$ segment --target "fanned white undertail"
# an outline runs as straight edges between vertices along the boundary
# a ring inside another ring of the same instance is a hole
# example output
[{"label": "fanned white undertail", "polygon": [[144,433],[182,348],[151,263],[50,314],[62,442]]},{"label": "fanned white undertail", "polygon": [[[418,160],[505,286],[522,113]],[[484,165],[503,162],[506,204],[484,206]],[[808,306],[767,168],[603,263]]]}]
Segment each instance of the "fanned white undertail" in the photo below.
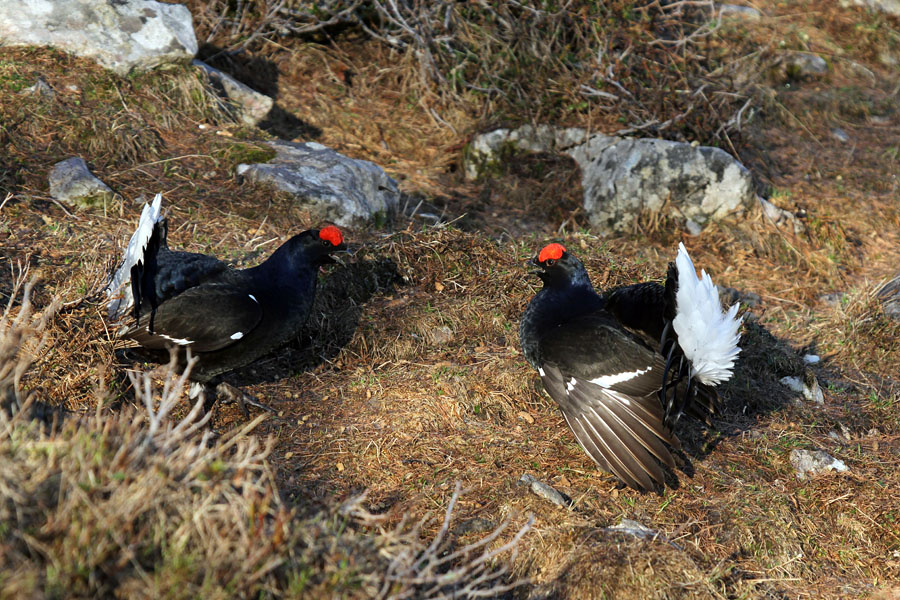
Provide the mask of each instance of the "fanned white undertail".
[{"label": "fanned white undertail", "polygon": [[692,366],[692,376],[707,385],[716,385],[731,378],[735,360],[740,351],[738,344],[740,337],[739,330],[742,319],[735,318],[739,307],[737,302],[726,312],[722,310],[717,289],[708,274],[703,269],[698,279],[692,260],[681,242],[676,261],[678,280],[678,287],[676,295],[676,315],[673,321],[673,327],[678,336],[678,342]]},{"label": "fanned white undertail", "polygon": [[142,260],[148,243],[157,223],[162,220],[161,213],[162,194],[157,194],[152,202],[145,204],[138,225],[125,250],[122,264],[115,273],[106,289],[106,293],[109,300],[107,308],[109,318],[113,321],[117,320],[130,310],[133,305],[133,297],[130,282],[131,271],[133,266]]}]

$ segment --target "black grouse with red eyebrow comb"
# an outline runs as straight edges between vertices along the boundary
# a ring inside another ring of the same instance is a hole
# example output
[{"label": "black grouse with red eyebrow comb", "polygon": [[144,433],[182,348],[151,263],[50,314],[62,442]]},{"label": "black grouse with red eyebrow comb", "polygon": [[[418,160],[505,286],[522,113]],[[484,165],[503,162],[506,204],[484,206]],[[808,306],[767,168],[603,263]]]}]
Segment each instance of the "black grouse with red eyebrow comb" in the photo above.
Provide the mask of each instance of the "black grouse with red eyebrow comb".
[{"label": "black grouse with red eyebrow comb", "polygon": [[[319,266],[334,262],[329,254],[346,249],[338,227],[328,226],[320,230],[307,230],[289,239],[265,261],[256,267],[240,270],[231,268],[212,256],[170,250],[166,240],[167,226],[160,214],[161,195],[157,195],[152,203],[145,206],[138,226],[125,252],[124,260],[107,287],[109,320],[117,326],[116,336],[133,340],[163,360],[168,358],[168,348],[188,349],[199,359],[189,375],[195,383],[211,387],[222,374],[250,363],[297,336],[308,317],[313,303]],[[220,393],[237,401],[245,411],[244,402],[265,408],[248,395],[223,383],[216,388]],[[201,386],[193,386],[192,396],[199,392]],[[185,352],[180,352],[183,366]]]},{"label": "black grouse with red eyebrow comb", "polygon": [[699,279],[682,244],[676,261],[670,266],[666,285],[647,283],[618,288],[601,297],[594,289],[582,263],[558,243],[545,246],[529,263],[545,285],[530,302],[520,322],[520,339],[526,359],[539,373],[547,393],[557,402],[565,419],[585,452],[602,468],[636,489],[649,490],[665,484],[662,464],[675,467],[671,449],[681,445],[670,430],[683,412],[704,418],[715,410],[716,394],[711,387],[729,378],[738,350],[740,320],[735,318],[737,305],[725,314],[720,307],[717,291],[705,271]]}]

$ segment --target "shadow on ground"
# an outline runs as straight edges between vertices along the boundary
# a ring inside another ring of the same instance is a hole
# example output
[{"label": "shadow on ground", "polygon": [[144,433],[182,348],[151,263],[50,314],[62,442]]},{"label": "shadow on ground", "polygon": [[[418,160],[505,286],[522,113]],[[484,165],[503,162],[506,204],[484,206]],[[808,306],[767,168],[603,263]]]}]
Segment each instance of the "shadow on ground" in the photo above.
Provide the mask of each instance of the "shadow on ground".
[{"label": "shadow on ground", "polygon": [[[717,387],[720,401],[720,413],[713,418],[711,428],[690,417],[682,418],[675,427],[675,432],[682,444],[682,450],[676,453],[680,460],[679,471],[690,479],[695,473],[692,460],[704,460],[726,438],[739,436],[754,429],[762,416],[788,407],[797,394],[779,382],[783,377],[794,376],[803,377],[806,368],[798,352],[786,341],[775,336],[759,323],[754,315],[746,314],[740,343],[741,351],[734,368],[734,374],[730,380]],[[674,473],[668,472],[666,483],[674,489],[680,487]]]},{"label": "shadow on ground", "polygon": [[[212,45],[206,44],[199,49],[198,58],[213,67],[227,73],[239,81],[277,101],[279,96],[279,75],[277,67],[273,62],[264,58],[237,53],[231,53]],[[287,140],[302,139],[316,139],[322,137],[322,130],[286,111],[275,104],[258,127],[279,138]]]},{"label": "shadow on ground", "polygon": [[319,365],[334,359],[353,337],[367,302],[375,295],[387,292],[403,281],[395,263],[388,257],[362,260],[332,267],[326,278],[320,283],[309,321],[297,339],[266,357],[227,376],[226,380],[235,385],[253,385],[277,380],[315,369]]}]

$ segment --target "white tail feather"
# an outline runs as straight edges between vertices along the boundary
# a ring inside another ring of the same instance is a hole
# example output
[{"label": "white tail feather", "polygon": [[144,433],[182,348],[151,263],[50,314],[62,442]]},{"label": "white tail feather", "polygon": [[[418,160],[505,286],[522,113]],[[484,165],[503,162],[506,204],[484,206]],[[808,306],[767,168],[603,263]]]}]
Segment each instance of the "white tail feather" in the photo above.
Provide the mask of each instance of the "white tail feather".
[{"label": "white tail feather", "polygon": [[138,225],[125,250],[122,264],[112,278],[106,289],[107,296],[110,300],[107,307],[110,320],[117,320],[125,314],[133,305],[133,298],[130,283],[131,268],[138,262],[142,260],[148,242],[153,232],[155,224],[161,220],[161,208],[162,194],[157,194],[152,203],[145,204]]},{"label": "white tail feather", "polygon": [[733,365],[740,350],[738,344],[740,337],[739,330],[742,319],[735,318],[739,307],[736,302],[726,313],[722,309],[717,289],[704,269],[699,278],[684,245],[680,242],[676,263],[678,278],[678,287],[676,295],[676,315],[673,321],[673,326],[678,336],[678,342],[692,366],[692,376],[707,385],[716,385],[731,378]]}]

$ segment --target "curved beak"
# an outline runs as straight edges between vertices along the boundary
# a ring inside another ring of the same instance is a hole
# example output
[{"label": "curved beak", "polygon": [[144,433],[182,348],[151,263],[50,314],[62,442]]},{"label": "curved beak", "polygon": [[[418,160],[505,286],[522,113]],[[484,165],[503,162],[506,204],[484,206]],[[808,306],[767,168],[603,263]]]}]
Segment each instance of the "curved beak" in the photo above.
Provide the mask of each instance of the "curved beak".
[{"label": "curved beak", "polygon": [[539,276],[543,273],[543,270],[539,263],[537,255],[526,261],[525,265],[528,269],[529,274]]},{"label": "curved beak", "polygon": [[335,246],[333,249],[329,250],[327,254],[322,255],[319,259],[319,264],[322,266],[332,264],[339,264],[344,265],[343,259],[331,255],[336,254],[347,254],[350,252],[346,245],[342,242],[339,246]]}]

